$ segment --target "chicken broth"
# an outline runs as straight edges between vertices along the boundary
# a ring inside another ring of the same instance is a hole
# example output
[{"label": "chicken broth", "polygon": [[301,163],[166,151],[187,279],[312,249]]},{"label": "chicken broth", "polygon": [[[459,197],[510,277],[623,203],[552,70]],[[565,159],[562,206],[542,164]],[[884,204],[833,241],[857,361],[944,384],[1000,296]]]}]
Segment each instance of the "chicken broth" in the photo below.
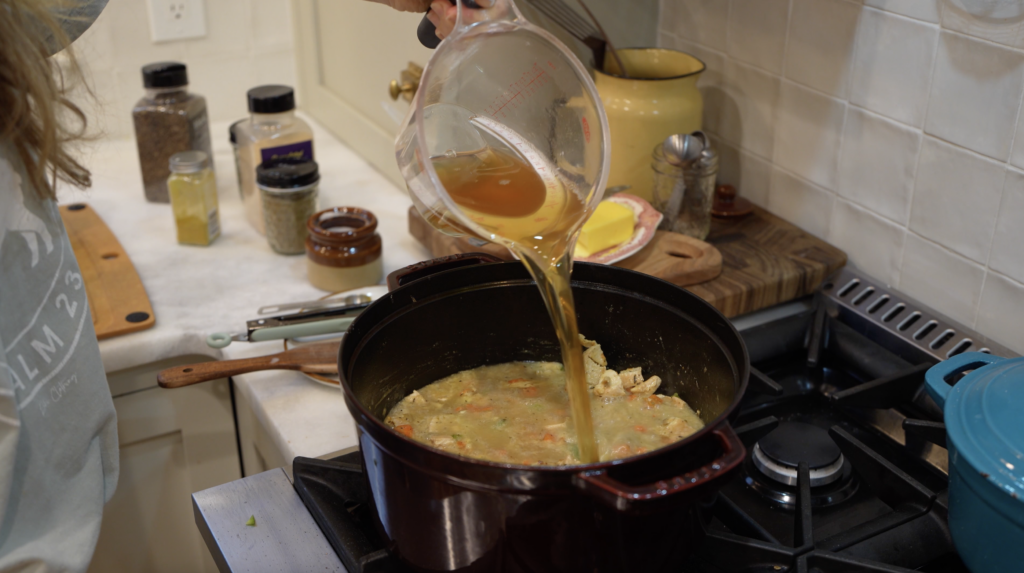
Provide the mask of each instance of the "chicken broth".
[{"label": "chicken broth", "polygon": [[[430,384],[407,396],[391,410],[384,422],[404,435],[450,453],[497,462],[531,465],[557,466],[583,463],[568,406],[565,372],[562,364],[555,362],[511,362],[459,372]],[[583,356],[595,438],[600,461],[606,461],[644,453],[678,441],[696,432],[704,426],[697,413],[678,397],[656,394],[661,379],[654,375],[645,380],[639,367],[618,372],[606,368],[607,362],[598,344],[585,340]]]}]

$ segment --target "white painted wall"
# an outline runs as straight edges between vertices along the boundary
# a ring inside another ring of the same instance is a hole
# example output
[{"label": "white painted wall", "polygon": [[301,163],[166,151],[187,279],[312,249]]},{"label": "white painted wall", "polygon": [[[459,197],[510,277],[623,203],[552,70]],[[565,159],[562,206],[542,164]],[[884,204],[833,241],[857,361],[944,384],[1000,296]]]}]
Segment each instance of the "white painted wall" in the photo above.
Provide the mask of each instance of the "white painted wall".
[{"label": "white painted wall", "polygon": [[[239,119],[247,115],[246,91],[253,86],[272,83],[296,84],[289,0],[205,0],[207,35],[203,38],[155,44],[150,39],[148,7],[146,0],[109,0],[108,5],[93,26],[73,46],[85,67],[98,100],[88,105],[91,120],[105,137],[132,136],[131,108],[144,94],[140,67],[152,62],[172,60],[184,62],[188,67],[191,90],[205,96],[211,121]],[[213,133],[214,138],[227,138],[227,134]]]},{"label": "white painted wall", "polygon": [[704,128],[718,138],[723,157],[720,181],[736,184],[744,196],[845,250],[857,267],[1017,351],[1024,352],[1024,118],[1019,114],[1024,86],[1024,3],[1005,0],[660,0],[659,44],[693,53],[709,66],[700,83],[706,104]]}]

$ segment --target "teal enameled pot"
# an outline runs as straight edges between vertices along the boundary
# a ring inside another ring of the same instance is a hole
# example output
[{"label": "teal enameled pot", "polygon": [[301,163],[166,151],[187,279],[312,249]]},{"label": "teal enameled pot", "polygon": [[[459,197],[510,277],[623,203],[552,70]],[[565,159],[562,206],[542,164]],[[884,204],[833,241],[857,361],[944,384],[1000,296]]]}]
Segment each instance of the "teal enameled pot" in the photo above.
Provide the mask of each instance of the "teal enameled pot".
[{"label": "teal enameled pot", "polygon": [[[949,458],[949,527],[958,552],[962,560],[973,573],[1024,571],[1024,358],[1005,359],[982,353],[963,353],[936,365],[926,372],[926,390],[944,410]],[[968,372],[960,381],[951,386],[947,380],[962,372]]]}]

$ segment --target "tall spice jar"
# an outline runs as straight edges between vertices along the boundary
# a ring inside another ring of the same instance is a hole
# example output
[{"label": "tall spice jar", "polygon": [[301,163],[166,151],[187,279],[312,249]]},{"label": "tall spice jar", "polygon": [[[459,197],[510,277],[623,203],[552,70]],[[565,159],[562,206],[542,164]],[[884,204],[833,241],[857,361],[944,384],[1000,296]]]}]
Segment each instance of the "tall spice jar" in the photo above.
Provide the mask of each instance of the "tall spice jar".
[{"label": "tall spice jar", "polygon": [[256,167],[262,164],[283,161],[297,162],[314,160],[312,128],[295,114],[294,90],[290,87],[281,85],[266,85],[250,89],[247,94],[250,118],[236,125],[233,130],[237,141],[240,186],[247,219],[258,232],[265,233],[265,226],[261,198],[256,182]]},{"label": "tall spice jar", "polygon": [[205,99],[201,96],[188,91],[188,81],[186,65],[176,62],[162,62],[147,65],[142,68],[143,84],[147,93],[134,107],[132,113],[143,181],[145,196],[148,201],[166,203],[170,201],[167,184],[170,158],[175,153],[192,150],[201,151],[212,157],[210,132]]},{"label": "tall spice jar", "polygon": [[307,221],[317,210],[318,185],[319,181],[318,166],[313,160],[298,162],[262,163],[256,170],[256,176],[262,207],[266,238],[272,249],[279,254],[300,254],[305,252],[305,243],[308,232]]},{"label": "tall spice jar", "polygon": [[307,223],[309,234],[305,243],[307,258],[307,275],[310,282],[316,288],[330,292],[337,292],[380,283],[383,277],[381,238],[376,231],[377,219],[370,211],[356,207],[337,207],[321,211],[310,217]]}]

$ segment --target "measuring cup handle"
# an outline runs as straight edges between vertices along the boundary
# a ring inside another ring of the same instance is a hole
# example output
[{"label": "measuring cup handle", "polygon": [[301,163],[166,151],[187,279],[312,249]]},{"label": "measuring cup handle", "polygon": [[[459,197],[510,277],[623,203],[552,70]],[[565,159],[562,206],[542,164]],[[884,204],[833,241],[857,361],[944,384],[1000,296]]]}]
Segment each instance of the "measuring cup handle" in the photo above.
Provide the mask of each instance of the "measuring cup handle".
[{"label": "measuring cup handle", "polygon": [[404,285],[424,277],[448,270],[461,267],[487,263],[504,262],[499,258],[491,254],[476,252],[478,253],[468,253],[456,254],[420,262],[397,270],[388,275],[386,282],[389,292],[394,291]]}]

